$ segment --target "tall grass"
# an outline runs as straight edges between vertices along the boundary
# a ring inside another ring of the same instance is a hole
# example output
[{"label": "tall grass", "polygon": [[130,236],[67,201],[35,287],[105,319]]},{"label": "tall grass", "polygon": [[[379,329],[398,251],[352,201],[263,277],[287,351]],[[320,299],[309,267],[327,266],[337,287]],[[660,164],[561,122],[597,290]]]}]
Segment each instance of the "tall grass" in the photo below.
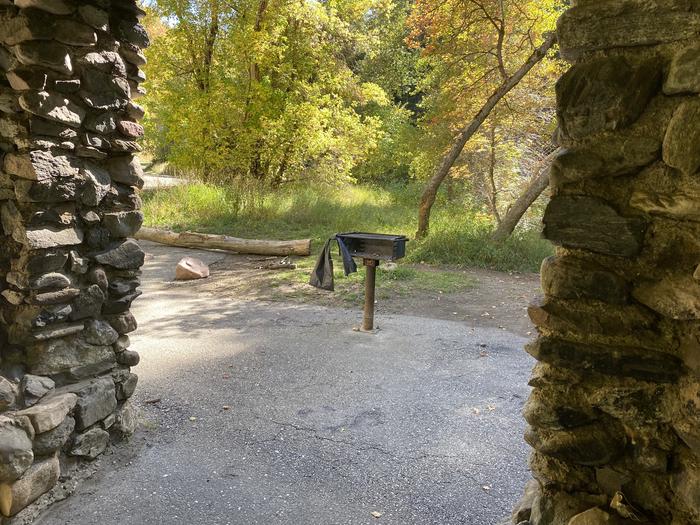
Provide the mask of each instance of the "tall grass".
[{"label": "tall grass", "polygon": [[[190,230],[247,237],[286,239],[311,238],[317,251],[330,235],[344,231],[367,231],[402,234],[412,237],[415,232],[416,214],[419,192],[418,186],[379,187],[352,185],[337,187],[320,185],[287,187],[273,191],[251,184],[237,184],[225,187],[194,183],[187,185],[144,194],[144,206],[147,226],[171,228],[177,231]],[[551,246],[534,231],[519,231],[503,244],[495,245],[488,240],[493,225],[486,216],[463,205],[438,202],[432,217],[430,237],[422,241],[411,241],[406,261],[481,267],[504,270],[537,271],[542,259],[551,254]]]}]

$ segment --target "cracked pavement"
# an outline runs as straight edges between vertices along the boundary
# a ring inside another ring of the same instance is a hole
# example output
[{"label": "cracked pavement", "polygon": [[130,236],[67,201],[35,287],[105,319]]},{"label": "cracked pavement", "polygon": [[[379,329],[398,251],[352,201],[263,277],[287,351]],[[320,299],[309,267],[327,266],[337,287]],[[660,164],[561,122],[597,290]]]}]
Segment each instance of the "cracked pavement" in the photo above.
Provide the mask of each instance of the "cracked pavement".
[{"label": "cracked pavement", "polygon": [[214,262],[221,254],[169,248],[143,242],[148,255],[144,275],[144,295],[133,308],[141,327],[132,339],[132,347],[141,353],[140,381],[134,400],[141,410],[144,423],[131,443],[103,456],[98,474],[81,484],[73,496],[49,509],[37,522],[42,525],[239,524],[298,524],[493,525],[509,514],[529,476],[521,410],[529,391],[527,383],[533,362],[522,349],[527,340],[507,332],[430,318],[429,310],[421,317],[377,314],[378,334],[370,335],[351,331],[362,312],[294,304],[222,299],[212,295],[190,293],[187,284],[170,283],[176,261],[189,254]]}]

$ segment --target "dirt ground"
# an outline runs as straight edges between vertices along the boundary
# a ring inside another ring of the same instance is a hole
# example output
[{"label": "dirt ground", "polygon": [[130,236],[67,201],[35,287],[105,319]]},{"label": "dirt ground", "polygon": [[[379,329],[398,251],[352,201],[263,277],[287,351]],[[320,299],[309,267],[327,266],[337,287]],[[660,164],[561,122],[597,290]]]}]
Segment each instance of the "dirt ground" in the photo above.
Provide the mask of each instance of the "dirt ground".
[{"label": "dirt ground", "polygon": [[[448,275],[452,281],[464,279],[464,286],[452,286],[445,292],[425,286],[413,286],[411,282],[395,284],[383,270],[378,273],[376,319],[381,328],[381,313],[411,315],[446,320],[462,320],[471,326],[501,329],[525,337],[530,337],[535,330],[527,315],[527,304],[540,293],[539,274],[508,273],[478,269],[463,269],[435,267],[426,265],[406,265],[420,273],[436,272]],[[303,263],[294,271],[265,270],[260,267],[282,259],[220,253],[219,258],[210,264],[211,278],[187,283],[172,281],[171,286],[187,286],[189,290],[200,292],[213,292],[220,297],[233,297],[246,300],[299,302],[324,306],[342,306],[361,311],[363,298],[362,277],[351,280],[336,276],[336,292],[318,290],[306,284],[310,260],[291,258],[290,263]]]}]

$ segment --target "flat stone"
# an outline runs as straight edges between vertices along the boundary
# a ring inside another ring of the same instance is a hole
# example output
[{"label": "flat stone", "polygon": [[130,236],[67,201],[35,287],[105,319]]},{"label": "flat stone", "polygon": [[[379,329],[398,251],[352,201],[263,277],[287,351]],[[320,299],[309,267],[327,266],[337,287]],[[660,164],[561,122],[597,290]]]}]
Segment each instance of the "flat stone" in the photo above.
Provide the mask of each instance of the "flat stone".
[{"label": "flat stone", "polygon": [[74,430],[75,426],[75,420],[68,415],[61,424],[55,428],[47,432],[36,435],[33,444],[33,451],[35,456],[45,456],[50,455],[65,446]]},{"label": "flat stone", "polygon": [[79,333],[83,331],[83,327],[82,323],[76,323],[72,324],[65,323],[61,324],[55,324],[43,329],[32,331],[32,337],[34,341],[43,341],[67,336]]},{"label": "flat stone", "polygon": [[17,420],[0,415],[0,482],[10,482],[19,478],[32,464],[34,457],[32,450],[32,436]]},{"label": "flat stone", "polygon": [[670,67],[664,86],[664,93],[668,95],[674,95],[688,93],[700,93],[700,44],[695,43],[684,48],[675,55]]},{"label": "flat stone", "polygon": [[36,66],[52,70],[64,75],[72,75],[73,68],[68,48],[55,42],[41,41],[28,41],[15,46],[14,51],[16,58],[23,64],[29,66]]},{"label": "flat stone", "polygon": [[55,155],[48,151],[37,150],[26,154],[16,154],[12,153],[5,155],[3,163],[5,171],[10,174],[25,179],[35,181],[41,181],[55,179],[63,177],[73,177],[78,175],[78,167],[75,159],[62,155]]},{"label": "flat stone", "polygon": [[90,320],[85,325],[85,338],[88,343],[100,346],[112,345],[117,342],[119,335],[106,321],[98,320]]},{"label": "flat stone", "polygon": [[75,320],[79,320],[91,317],[95,317],[99,315],[106,298],[106,296],[102,289],[97,285],[90,285],[88,288],[84,289],[78,298],[73,302],[73,311],[71,314],[71,319]]},{"label": "flat stone", "polygon": [[526,347],[527,351],[538,360],[556,367],[561,367],[583,371],[590,371],[615,377],[630,377],[646,381],[655,381],[659,383],[674,382],[682,372],[682,361],[674,355],[639,348],[579,343],[548,336],[543,336]]},{"label": "flat stone", "polygon": [[47,377],[38,376],[27,374],[22,379],[20,386],[20,391],[22,395],[23,402],[26,407],[30,407],[34,405],[38,402],[45,396],[53,391],[55,387],[55,384],[53,380]]},{"label": "flat stone", "polygon": [[208,265],[201,260],[193,257],[185,257],[178,262],[175,272],[175,279],[181,281],[202,279],[210,276],[210,271]]},{"label": "flat stone", "polygon": [[687,175],[695,175],[700,168],[700,149],[698,145],[700,141],[700,99],[685,101],[679,106],[672,118],[666,133],[663,146],[663,158],[665,163],[680,170]]},{"label": "flat stone", "polygon": [[87,258],[81,257],[77,251],[71,249],[70,256],[70,263],[71,271],[79,275],[83,275],[87,273],[89,269],[89,262]]},{"label": "flat stone", "polygon": [[81,107],[66,98],[61,94],[51,93],[44,91],[30,91],[22,93],[19,99],[19,104],[24,110],[41,117],[54,121],[59,122],[71,127],[79,127],[85,117],[85,110]]},{"label": "flat stone", "polygon": [[616,0],[600,0],[593,2],[581,2],[564,12],[558,22],[558,33],[562,56],[568,60],[575,60],[584,53],[597,50],[616,48],[647,46],[693,38],[700,32],[700,14],[689,11],[683,2],[677,2],[675,9],[667,3],[649,2],[653,7],[644,8],[638,4]]},{"label": "flat stone", "polygon": [[579,514],[571,518],[568,525],[616,525],[619,521],[614,517],[608,513],[601,509],[596,507]]},{"label": "flat stone", "polygon": [[130,88],[127,80],[108,73],[105,73],[94,67],[85,68],[81,77],[81,88],[80,95],[87,105],[94,109],[106,111],[111,110],[120,110],[124,108],[131,96]]},{"label": "flat stone", "polygon": [[83,203],[89,206],[98,206],[109,192],[111,185],[111,179],[108,171],[90,162],[86,162],[81,172],[86,182],[85,187],[81,195],[81,199]]},{"label": "flat stone", "polygon": [[563,299],[592,299],[614,304],[625,304],[629,296],[629,286],[625,279],[593,262],[573,257],[550,257],[543,261],[541,272],[542,289],[549,295]]},{"label": "flat stone", "polygon": [[106,301],[102,312],[107,315],[119,314],[128,311],[131,306],[132,302],[142,294],[141,290],[118,298],[111,298]]},{"label": "flat stone", "polygon": [[47,85],[47,75],[42,71],[38,71],[34,69],[16,68],[6,73],[7,80],[15,91],[36,90],[40,91],[45,89]]},{"label": "flat stone", "polygon": [[103,453],[109,443],[109,433],[100,428],[93,428],[76,436],[73,446],[70,451],[70,455],[82,457],[88,459],[94,459]]},{"label": "flat stone", "polygon": [[532,511],[532,507],[536,499],[540,493],[540,488],[539,483],[533,479],[526,484],[523,496],[516,505],[512,515],[512,519],[509,523],[519,524],[524,521],[528,523]]},{"label": "flat stone", "polygon": [[679,498],[685,505],[696,513],[700,512],[700,463],[696,458],[686,460],[671,479],[671,486],[675,496]]},{"label": "flat stone", "polygon": [[58,305],[69,302],[80,295],[80,290],[75,288],[67,288],[62,290],[49,292],[40,293],[34,296],[30,301],[31,304],[38,305]]},{"label": "flat stone", "polygon": [[32,323],[33,328],[43,328],[50,324],[59,323],[68,320],[70,315],[72,312],[72,306],[65,304],[60,304],[58,305],[50,306],[43,308],[39,314],[35,318]]},{"label": "flat stone", "polygon": [[87,377],[108,371],[115,366],[115,356],[111,346],[104,346],[92,345],[86,342],[79,336],[75,336],[65,339],[55,339],[32,344],[27,349],[27,362],[30,372],[34,374],[72,379],[83,379]]},{"label": "flat stone", "polygon": [[606,465],[620,457],[625,447],[625,440],[623,436],[616,436],[612,434],[601,424],[593,424],[570,430],[550,430],[529,428],[525,435],[525,440],[534,448],[540,452],[564,461],[569,461],[580,465],[591,466]]},{"label": "flat stone", "polygon": [[105,418],[105,419],[100,422],[100,426],[105,430],[111,429],[114,424],[117,417],[113,414],[110,415]]},{"label": "flat stone", "polygon": [[68,80],[58,79],[53,81],[53,89],[60,93],[67,94],[71,94],[76,93],[80,90],[81,83],[79,79],[72,79]]},{"label": "flat stone", "polygon": [[646,221],[637,217],[623,217],[606,202],[591,197],[562,195],[554,197],[548,205],[543,218],[544,226],[543,236],[555,244],[570,248],[577,248],[608,255],[630,257],[637,255],[641,250],[646,228]]},{"label": "flat stone", "polygon": [[54,25],[54,39],[59,42],[73,46],[94,46],[97,42],[97,35],[92,27],[75,20],[69,19],[57,19]]},{"label": "flat stone", "polygon": [[143,170],[138,160],[129,156],[122,156],[111,159],[108,166],[109,171],[113,181],[140,188],[143,188]]},{"label": "flat stone", "polygon": [[149,46],[150,42],[146,29],[140,23],[134,23],[127,19],[123,19],[119,24],[117,28],[117,34],[120,40],[123,40],[131,43],[143,49]]},{"label": "flat stone", "polygon": [[130,101],[126,107],[126,114],[131,118],[136,120],[140,120],[144,118],[145,114],[145,109],[139,105],[134,102]]},{"label": "flat stone", "polygon": [[665,277],[659,281],[649,281],[638,284],[634,289],[632,293],[636,300],[666,317],[677,320],[687,321],[700,319],[700,282],[694,279],[692,275],[675,275]]},{"label": "flat stone", "polygon": [[27,245],[31,250],[40,249],[44,249],[77,245],[82,243],[83,239],[82,231],[74,227],[60,229],[55,227],[49,227],[29,229],[26,231]]},{"label": "flat stone", "polygon": [[650,62],[634,68],[623,57],[609,57],[578,64],[562,76],[556,85],[558,116],[561,130],[565,136],[574,139],[580,139],[597,132],[622,129],[632,124],[638,119],[660,87],[661,69],[656,63]]},{"label": "flat stone", "polygon": [[29,408],[16,413],[17,416],[26,416],[31,422],[35,432],[39,434],[53,429],[60,425],[76,404],[77,400],[77,395],[70,393],[55,395],[45,398],[37,404]]},{"label": "flat stone", "polygon": [[110,283],[109,288],[109,296],[113,298],[116,297],[123,297],[131,294],[137,289],[140,284],[139,279],[131,280],[119,279],[115,279]]},{"label": "flat stone", "polygon": [[57,456],[43,461],[35,463],[24,475],[21,479],[12,484],[3,483],[0,487],[0,510],[4,516],[8,517],[16,514],[47,492],[56,484],[60,476],[60,465]]},{"label": "flat stone", "polygon": [[117,127],[120,133],[127,137],[132,138],[141,138],[144,134],[144,128],[139,124],[135,122],[124,120],[122,120],[117,123]]},{"label": "flat stone", "polygon": [[116,353],[122,352],[128,349],[131,343],[128,335],[121,335],[114,344],[113,347]]},{"label": "flat stone", "polygon": [[76,420],[76,426],[77,430],[81,431],[89,427],[113,413],[117,407],[114,382],[111,377],[107,376],[96,379],[73,384],[63,387],[59,390],[75,393],[78,397],[78,401],[76,407],[74,416]]},{"label": "flat stone", "polygon": [[634,190],[630,198],[630,206],[649,214],[684,220],[700,221],[700,179],[696,177],[690,177],[675,169],[669,167],[662,163],[657,163],[646,170],[636,178],[633,184]]},{"label": "flat stone", "polygon": [[108,134],[116,131],[116,119],[114,114],[110,112],[105,112],[98,114],[88,116],[85,120],[85,127],[89,130],[103,134]]},{"label": "flat stone", "polygon": [[15,192],[17,200],[22,203],[30,202],[53,203],[71,202],[75,201],[82,183],[81,178],[64,178],[53,180],[47,180],[35,182],[20,179],[15,181]]},{"label": "flat stone", "polygon": [[70,14],[75,11],[75,3],[65,0],[14,0],[14,4],[18,7],[23,9],[30,8],[35,8],[57,15],[65,15]]},{"label": "flat stone", "polygon": [[115,153],[129,153],[134,154],[142,151],[143,149],[136,141],[130,140],[113,139],[111,142],[111,151]]},{"label": "flat stone", "polygon": [[122,77],[126,77],[126,67],[122,58],[118,53],[111,51],[97,51],[86,54],[80,61],[80,64],[110,75],[114,75]]},{"label": "flat stone", "polygon": [[27,270],[30,275],[35,276],[40,274],[62,270],[68,258],[67,252],[60,250],[51,250],[49,251],[45,251],[39,254],[30,256],[27,262]]},{"label": "flat stone", "polygon": [[129,311],[121,314],[115,315],[105,316],[105,318],[110,324],[120,335],[124,335],[133,332],[137,329],[137,322],[133,315]]},{"label": "flat stone", "polygon": [[97,255],[93,258],[99,263],[119,269],[139,269],[143,264],[145,259],[145,255],[136,241],[131,240],[127,240],[111,249]]},{"label": "flat stone", "polygon": [[109,15],[107,12],[92,5],[87,4],[79,6],[78,10],[81,17],[86,23],[97,29],[104,31],[108,30],[109,20]]},{"label": "flat stone", "polygon": [[103,224],[113,238],[126,238],[133,237],[140,229],[143,223],[144,217],[143,212],[136,210],[134,211],[126,211],[111,213],[105,213],[103,217]]}]

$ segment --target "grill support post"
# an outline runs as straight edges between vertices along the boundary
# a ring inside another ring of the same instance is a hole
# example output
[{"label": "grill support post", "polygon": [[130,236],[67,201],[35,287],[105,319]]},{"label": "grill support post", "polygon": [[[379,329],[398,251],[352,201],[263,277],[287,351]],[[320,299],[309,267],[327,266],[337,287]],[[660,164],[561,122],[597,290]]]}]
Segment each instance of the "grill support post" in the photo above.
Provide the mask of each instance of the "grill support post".
[{"label": "grill support post", "polygon": [[366,268],[365,285],[365,297],[363,323],[362,331],[372,331],[374,328],[375,291],[376,281],[376,269],[379,265],[379,260],[363,259],[363,263]]}]

